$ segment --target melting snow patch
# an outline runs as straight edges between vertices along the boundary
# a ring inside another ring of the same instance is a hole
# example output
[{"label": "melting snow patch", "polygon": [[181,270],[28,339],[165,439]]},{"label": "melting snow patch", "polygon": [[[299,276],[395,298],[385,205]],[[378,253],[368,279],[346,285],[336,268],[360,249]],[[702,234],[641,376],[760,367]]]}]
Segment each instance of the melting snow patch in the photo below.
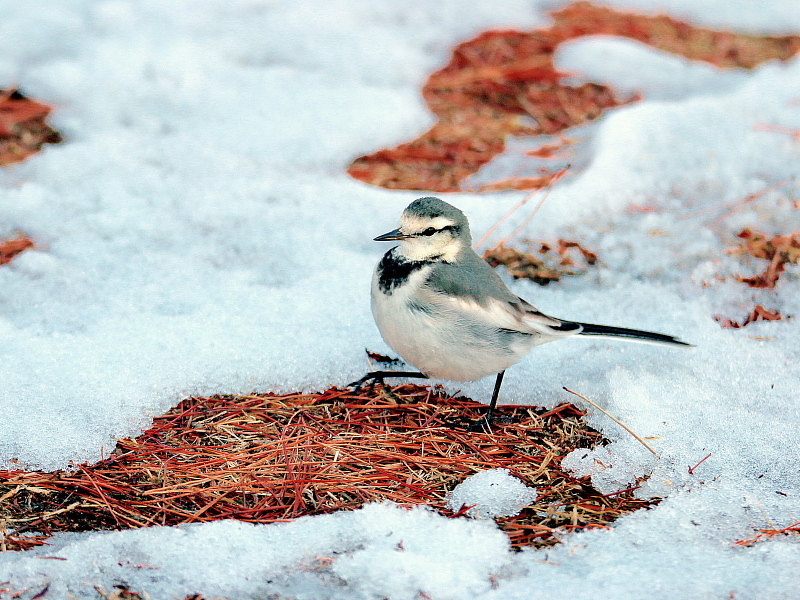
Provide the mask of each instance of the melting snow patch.
[{"label": "melting snow patch", "polygon": [[609,445],[593,449],[579,448],[569,453],[562,461],[561,466],[574,477],[579,479],[587,476],[591,476],[592,485],[603,494],[615,493],[635,485],[638,479],[644,476],[649,472],[645,463],[650,462],[645,460],[634,460],[621,453],[614,452]]},{"label": "melting snow patch", "polygon": [[498,468],[483,471],[469,477],[453,489],[447,504],[454,512],[458,512],[464,506],[472,507],[465,514],[475,518],[492,518],[513,516],[518,514],[524,507],[534,502],[537,497],[537,493],[535,489],[527,487],[521,480],[509,474],[508,469]]}]

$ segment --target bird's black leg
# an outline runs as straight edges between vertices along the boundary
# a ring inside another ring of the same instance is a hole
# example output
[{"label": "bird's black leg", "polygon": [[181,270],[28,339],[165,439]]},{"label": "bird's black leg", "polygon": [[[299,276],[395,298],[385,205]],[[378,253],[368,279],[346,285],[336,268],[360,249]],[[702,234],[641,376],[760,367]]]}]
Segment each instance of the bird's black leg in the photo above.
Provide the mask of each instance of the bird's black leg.
[{"label": "bird's black leg", "polygon": [[360,379],[347,385],[347,387],[351,387],[357,390],[361,389],[365,383],[369,381],[383,383],[385,377],[400,377],[409,378],[428,379],[428,376],[420,372],[395,371],[386,370],[388,371],[373,371],[368,373]]},{"label": "bird's black leg", "polygon": [[487,410],[486,420],[488,424],[492,423],[494,419],[494,414],[497,402],[505,371],[503,370],[498,373],[496,379],[492,397],[490,403],[488,411]]},{"label": "bird's black leg", "polygon": [[492,396],[487,413],[486,415],[473,423],[469,428],[470,431],[475,431],[488,430],[494,421],[494,414],[505,371],[498,372]]}]

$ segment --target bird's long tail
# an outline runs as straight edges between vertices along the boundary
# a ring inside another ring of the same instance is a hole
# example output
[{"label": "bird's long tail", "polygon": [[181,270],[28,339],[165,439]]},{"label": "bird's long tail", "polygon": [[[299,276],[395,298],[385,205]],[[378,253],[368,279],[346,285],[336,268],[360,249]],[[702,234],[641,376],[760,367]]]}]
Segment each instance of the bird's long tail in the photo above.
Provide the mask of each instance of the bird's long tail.
[{"label": "bird's long tail", "polygon": [[669,335],[620,327],[590,324],[586,323],[578,323],[583,328],[579,335],[622,338],[625,338],[631,341],[682,346],[692,346],[692,344],[687,343]]}]

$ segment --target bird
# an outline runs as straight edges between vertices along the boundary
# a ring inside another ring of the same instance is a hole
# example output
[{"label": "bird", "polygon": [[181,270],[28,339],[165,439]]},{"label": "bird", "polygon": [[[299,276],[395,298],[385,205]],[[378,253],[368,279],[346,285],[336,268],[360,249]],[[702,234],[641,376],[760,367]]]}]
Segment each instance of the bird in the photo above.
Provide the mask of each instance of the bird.
[{"label": "bird", "polygon": [[474,381],[495,374],[495,386],[482,426],[492,424],[505,371],[526,356],[534,347],[549,342],[576,336],[598,336],[676,346],[692,346],[672,336],[646,331],[566,320],[548,316],[511,291],[492,267],[473,250],[468,220],[461,210],[436,197],[422,197],[411,202],[403,212],[398,228],[376,237],[374,241],[399,241],[379,261],[373,275],[371,287],[371,309],[376,324],[386,344],[419,371],[372,371],[351,385],[359,388],[367,381],[382,381],[386,377],[431,378],[459,381]]}]

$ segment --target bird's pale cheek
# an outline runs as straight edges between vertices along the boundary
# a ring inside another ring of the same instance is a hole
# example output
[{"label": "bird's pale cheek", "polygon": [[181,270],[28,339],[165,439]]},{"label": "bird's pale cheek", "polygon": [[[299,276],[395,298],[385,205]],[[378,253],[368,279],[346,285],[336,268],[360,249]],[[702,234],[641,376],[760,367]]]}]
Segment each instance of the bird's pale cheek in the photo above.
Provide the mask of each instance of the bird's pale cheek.
[{"label": "bird's pale cheek", "polygon": [[462,250],[462,245],[456,240],[450,240],[449,243],[443,244],[439,252],[443,261],[450,262],[455,260],[457,255]]},{"label": "bird's pale cheek", "polygon": [[428,258],[430,254],[430,248],[428,248],[424,245],[419,243],[419,240],[415,239],[401,241],[401,247],[403,255],[408,259],[414,261],[424,260]]}]

